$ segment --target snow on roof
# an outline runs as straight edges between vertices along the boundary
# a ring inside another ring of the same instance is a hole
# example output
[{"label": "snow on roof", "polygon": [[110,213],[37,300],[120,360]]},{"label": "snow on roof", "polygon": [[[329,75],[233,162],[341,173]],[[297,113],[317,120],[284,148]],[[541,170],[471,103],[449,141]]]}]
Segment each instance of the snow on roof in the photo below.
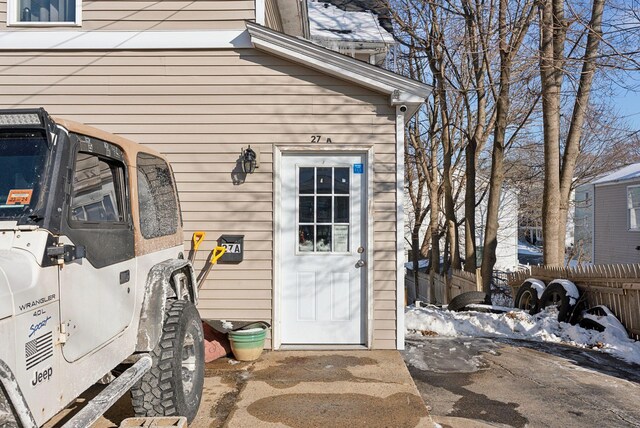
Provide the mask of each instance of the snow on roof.
[{"label": "snow on roof", "polygon": [[640,163],[635,163],[622,168],[612,173],[606,175],[592,182],[592,184],[599,184],[612,182],[619,181],[624,181],[633,179],[640,178]]},{"label": "snow on roof", "polygon": [[383,43],[394,43],[393,36],[380,25],[378,16],[369,11],[362,12],[352,11],[345,11],[329,3],[310,0],[308,5],[311,39],[316,40],[345,41]]}]

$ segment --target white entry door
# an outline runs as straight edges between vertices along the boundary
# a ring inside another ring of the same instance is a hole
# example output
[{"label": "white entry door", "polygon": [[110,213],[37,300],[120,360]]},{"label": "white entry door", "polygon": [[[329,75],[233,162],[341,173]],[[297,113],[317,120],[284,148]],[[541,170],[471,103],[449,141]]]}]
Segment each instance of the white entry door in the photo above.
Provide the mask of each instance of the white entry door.
[{"label": "white entry door", "polygon": [[366,306],[365,302],[366,280],[366,172],[365,156],[360,154],[338,155],[294,155],[286,154],[282,156],[281,181],[279,275],[281,286],[281,343],[286,344],[364,344],[366,337]]}]

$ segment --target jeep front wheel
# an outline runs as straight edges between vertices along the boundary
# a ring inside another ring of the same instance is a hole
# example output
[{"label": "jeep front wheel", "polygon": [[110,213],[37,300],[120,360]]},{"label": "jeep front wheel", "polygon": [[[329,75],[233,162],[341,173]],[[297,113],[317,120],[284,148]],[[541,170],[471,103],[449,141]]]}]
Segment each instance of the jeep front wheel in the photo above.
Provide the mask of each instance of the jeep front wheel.
[{"label": "jeep front wheel", "polygon": [[167,303],[161,339],[151,354],[153,361],[152,367],[131,390],[132,402],[136,416],[142,417],[157,416],[185,416],[189,423],[195,418],[200,404],[204,379],[204,344],[201,320],[196,308],[191,302],[178,300]]}]

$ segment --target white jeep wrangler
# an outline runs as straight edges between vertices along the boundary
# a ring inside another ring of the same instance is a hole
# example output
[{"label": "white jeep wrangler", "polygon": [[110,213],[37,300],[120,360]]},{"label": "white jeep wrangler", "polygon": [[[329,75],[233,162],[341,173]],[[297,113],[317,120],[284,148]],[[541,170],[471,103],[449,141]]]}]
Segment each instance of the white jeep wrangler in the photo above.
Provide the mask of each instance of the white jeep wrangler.
[{"label": "white jeep wrangler", "polygon": [[70,426],[88,426],[129,389],[137,416],[186,416],[189,422],[195,417],[201,398],[204,374],[204,350],[201,320],[196,309],[197,289],[193,267],[184,257],[182,223],[173,175],[168,162],[158,153],[120,137],[78,123],[50,118],[44,110],[0,110],[0,426],[40,426],[116,367],[124,372],[69,422]]}]

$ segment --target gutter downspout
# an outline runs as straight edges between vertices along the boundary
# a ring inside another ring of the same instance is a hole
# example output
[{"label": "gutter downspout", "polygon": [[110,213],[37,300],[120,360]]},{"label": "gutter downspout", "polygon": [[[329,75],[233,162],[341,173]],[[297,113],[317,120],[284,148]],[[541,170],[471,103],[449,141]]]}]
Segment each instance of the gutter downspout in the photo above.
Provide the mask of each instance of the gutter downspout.
[{"label": "gutter downspout", "polygon": [[401,350],[405,348],[404,333],[405,335],[404,310],[405,292],[404,283],[404,265],[403,261],[404,257],[404,174],[405,170],[404,159],[405,121],[406,106],[400,105],[396,105],[396,229],[396,337],[396,349]]}]

